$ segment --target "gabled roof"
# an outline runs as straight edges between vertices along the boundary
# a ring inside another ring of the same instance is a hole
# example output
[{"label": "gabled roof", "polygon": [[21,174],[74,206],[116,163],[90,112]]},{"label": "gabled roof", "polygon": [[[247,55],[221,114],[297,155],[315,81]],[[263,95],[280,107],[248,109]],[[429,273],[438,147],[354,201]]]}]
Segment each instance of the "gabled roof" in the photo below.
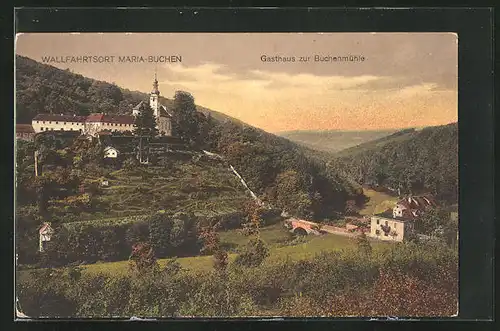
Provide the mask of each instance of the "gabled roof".
[{"label": "gabled roof", "polygon": [[52,228],[51,228],[49,223],[44,223],[42,227],[40,228],[39,233],[42,234],[46,231],[52,231]]},{"label": "gabled roof", "polygon": [[85,116],[68,115],[60,114],[48,114],[42,113],[44,114],[39,114],[34,117],[33,121],[53,121],[72,122],[84,122],[86,118]]},{"label": "gabled roof", "polygon": [[396,204],[404,207],[408,209],[417,209],[421,210],[424,209],[429,206],[436,206],[436,203],[431,197],[427,196],[412,196],[401,199]]},{"label": "gabled roof", "polygon": [[110,115],[99,113],[96,113],[89,115],[86,120],[86,122],[96,122],[107,123],[128,124],[134,124],[135,118],[134,116],[130,115]]},{"label": "gabled roof", "polygon": [[164,105],[160,105],[160,116],[167,117],[172,117],[172,115]]},{"label": "gabled roof", "polygon": [[138,110],[144,102],[145,101],[140,101],[134,108],[133,106],[133,110]]},{"label": "gabled roof", "polygon": [[[161,116],[168,117],[172,117],[172,113],[170,112],[169,111],[165,105],[161,104],[159,105],[160,115]],[[144,103],[144,101],[140,101],[134,108],[133,106],[133,110],[139,110],[140,108]]]},{"label": "gabled roof", "polygon": [[109,150],[116,150],[114,151],[119,152],[118,149],[113,146],[108,146],[104,148],[104,152],[105,152]]}]

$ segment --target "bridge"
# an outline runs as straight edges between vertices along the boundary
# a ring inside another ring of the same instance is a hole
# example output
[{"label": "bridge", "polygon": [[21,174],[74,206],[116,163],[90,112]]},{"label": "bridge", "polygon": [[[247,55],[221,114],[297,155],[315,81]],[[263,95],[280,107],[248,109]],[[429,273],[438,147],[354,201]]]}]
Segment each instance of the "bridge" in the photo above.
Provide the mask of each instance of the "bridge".
[{"label": "bridge", "polygon": [[305,220],[294,218],[290,218],[285,220],[284,224],[289,230],[295,234],[300,235],[307,235],[311,234],[318,235],[329,233],[333,234],[346,236],[351,237],[357,236],[358,232],[351,232],[345,228],[342,228],[329,225],[325,225]]}]

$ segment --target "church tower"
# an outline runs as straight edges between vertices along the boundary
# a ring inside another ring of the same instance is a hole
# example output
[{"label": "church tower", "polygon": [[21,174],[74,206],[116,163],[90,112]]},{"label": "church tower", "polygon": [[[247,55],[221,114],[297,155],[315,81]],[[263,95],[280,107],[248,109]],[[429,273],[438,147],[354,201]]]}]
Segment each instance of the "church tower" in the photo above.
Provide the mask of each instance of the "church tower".
[{"label": "church tower", "polygon": [[[157,74],[155,69],[155,74],[153,84],[153,88],[150,94],[149,104],[151,108],[156,119],[157,127],[161,135],[170,136],[172,135],[172,114],[168,112],[167,108],[161,104],[159,98],[160,94],[158,86]],[[143,100],[132,109],[132,116],[138,116],[142,107],[140,106],[144,104]]]},{"label": "church tower", "polygon": [[155,68],[155,76],[153,84],[153,89],[150,95],[150,106],[152,109],[154,114],[157,119],[160,115],[159,108],[159,99],[160,93],[158,88],[158,84],[156,70]]}]

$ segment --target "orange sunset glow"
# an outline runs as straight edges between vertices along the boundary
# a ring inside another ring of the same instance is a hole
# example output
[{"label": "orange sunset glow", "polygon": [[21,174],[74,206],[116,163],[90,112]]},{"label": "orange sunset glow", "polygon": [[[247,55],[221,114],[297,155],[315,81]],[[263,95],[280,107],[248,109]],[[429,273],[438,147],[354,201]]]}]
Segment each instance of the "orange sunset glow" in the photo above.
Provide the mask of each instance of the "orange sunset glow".
[{"label": "orange sunset glow", "polygon": [[[458,37],[451,33],[223,33],[133,33],[37,34],[19,34],[16,39],[16,53],[62,69],[68,69],[87,77],[114,83],[123,88],[149,93],[155,70],[158,76],[160,91],[164,97],[172,98],[176,89],[193,93],[197,104],[223,113],[270,132],[298,130],[369,130],[417,127],[445,124],[458,121],[457,63]],[[108,57],[106,62],[65,61],[66,57],[83,57]],[[356,57],[356,61],[331,60],[331,58]],[[126,58],[137,57],[133,60],[119,61]],[[155,58],[153,62],[147,61],[148,56]],[[141,56],[145,58],[144,62],[136,60]]]}]

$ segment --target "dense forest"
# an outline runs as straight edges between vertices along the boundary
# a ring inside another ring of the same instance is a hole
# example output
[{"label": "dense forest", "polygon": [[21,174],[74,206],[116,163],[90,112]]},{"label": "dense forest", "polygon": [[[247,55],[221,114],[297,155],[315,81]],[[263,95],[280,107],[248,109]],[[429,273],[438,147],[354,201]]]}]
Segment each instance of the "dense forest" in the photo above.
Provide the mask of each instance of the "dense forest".
[{"label": "dense forest", "polygon": [[348,149],[339,153],[331,167],[361,184],[375,186],[381,186],[395,191],[399,189],[401,194],[418,193],[424,192],[433,194],[440,200],[452,204],[457,203],[458,195],[458,127],[457,122],[442,126],[430,127],[419,130],[408,129],[393,134],[389,136]]}]

